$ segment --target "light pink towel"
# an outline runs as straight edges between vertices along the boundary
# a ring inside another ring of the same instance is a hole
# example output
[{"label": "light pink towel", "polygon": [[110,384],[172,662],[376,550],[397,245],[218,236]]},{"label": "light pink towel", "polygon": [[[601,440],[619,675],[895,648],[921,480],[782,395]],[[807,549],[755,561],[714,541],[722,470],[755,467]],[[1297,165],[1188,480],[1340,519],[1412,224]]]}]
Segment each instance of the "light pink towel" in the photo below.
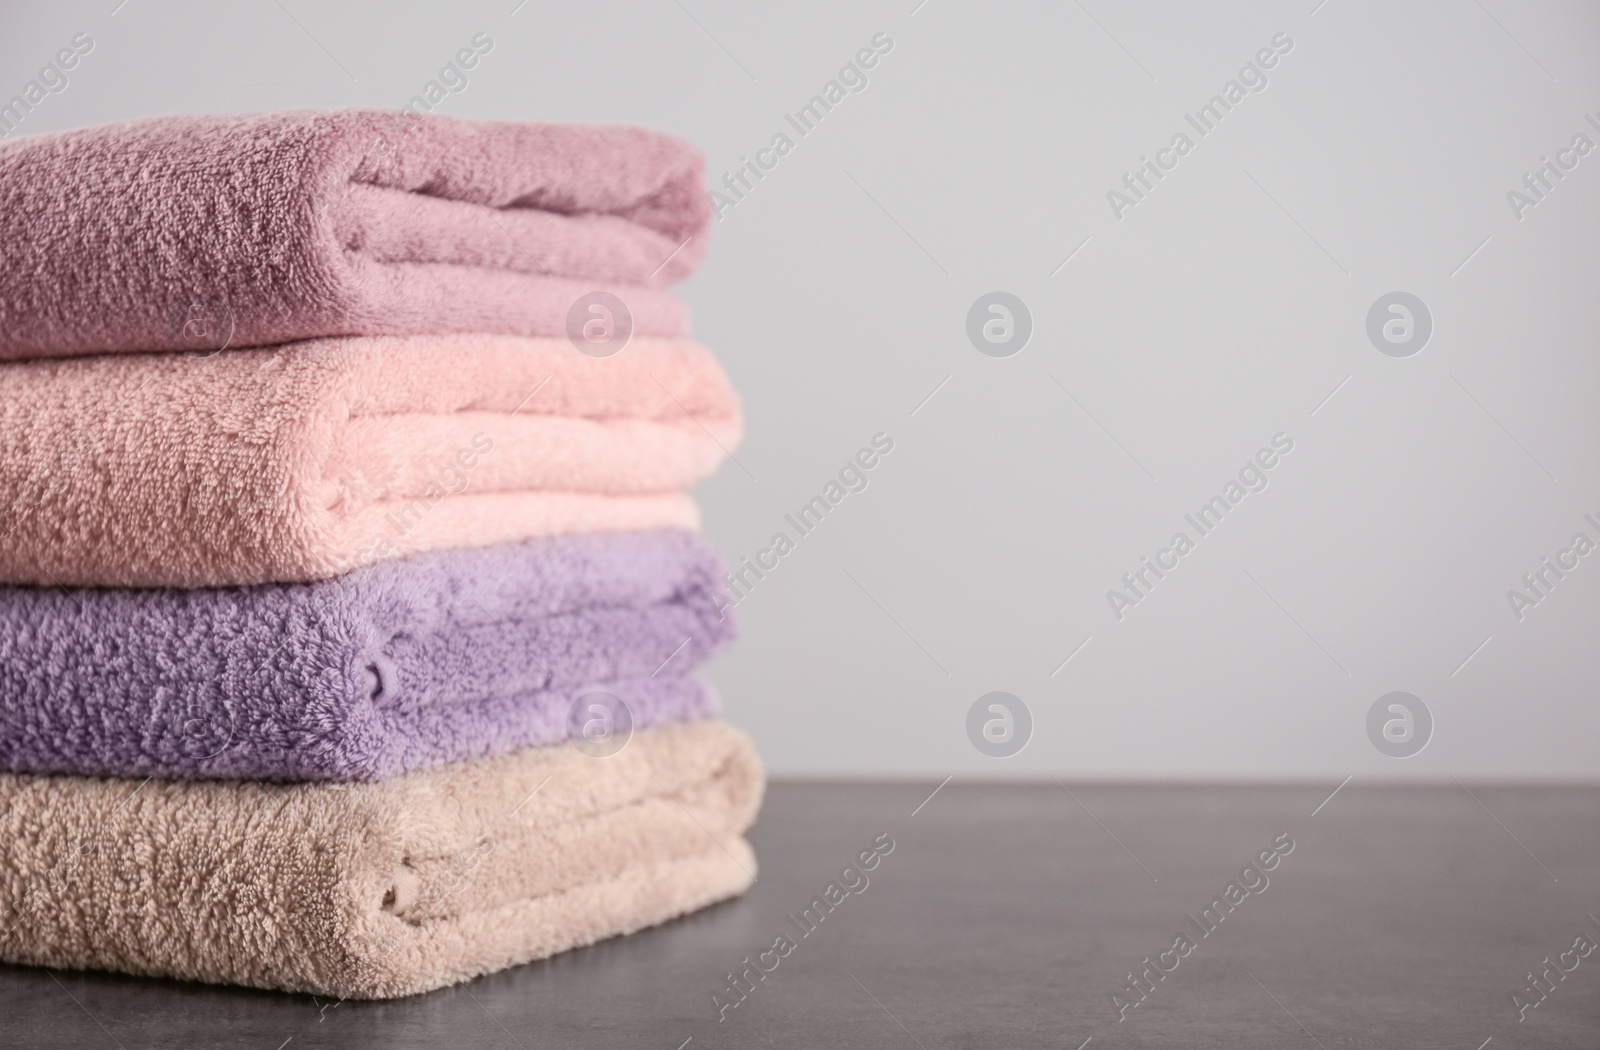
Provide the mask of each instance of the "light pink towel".
[{"label": "light pink towel", "polygon": [[682,490],[709,475],[742,437],[738,400],[709,351],[685,340],[636,339],[613,357],[591,358],[562,341],[486,335],[335,338],[213,354],[127,354],[0,365],[0,584],[196,587],[323,579],[383,558],[425,550],[487,545],[561,533],[698,527],[698,510]]},{"label": "light pink towel", "polygon": [[673,336],[687,333],[686,311],[662,288],[689,275],[703,255],[709,211],[699,154],[676,138],[640,129],[488,122],[387,111],[346,110],[215,116],[168,116],[23,139],[0,147],[0,360],[136,350],[210,349],[268,344],[325,336],[485,331],[527,335],[563,335],[572,305],[586,293],[605,290],[624,301],[636,334]]}]

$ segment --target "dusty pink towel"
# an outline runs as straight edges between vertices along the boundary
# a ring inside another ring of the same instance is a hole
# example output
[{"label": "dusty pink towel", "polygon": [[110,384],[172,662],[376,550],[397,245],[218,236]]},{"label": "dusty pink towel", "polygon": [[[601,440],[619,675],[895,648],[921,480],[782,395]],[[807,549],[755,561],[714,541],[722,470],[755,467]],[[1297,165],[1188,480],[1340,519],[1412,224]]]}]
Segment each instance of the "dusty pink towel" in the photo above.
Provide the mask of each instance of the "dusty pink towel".
[{"label": "dusty pink towel", "polygon": [[562,340],[467,335],[341,338],[211,354],[129,354],[0,364],[0,583],[194,587],[321,579],[394,555],[576,532],[698,527],[698,510],[682,490],[708,475],[742,436],[738,400],[709,352],[685,340],[636,339],[612,357],[592,358]]},{"label": "dusty pink towel", "polygon": [[676,138],[640,129],[488,122],[387,111],[346,110],[155,118],[18,140],[0,150],[0,360],[134,350],[211,349],[338,335],[479,331],[562,336],[575,300],[598,289],[623,299],[638,335],[681,335],[687,331],[686,311],[661,288],[688,275],[702,256],[709,211],[699,154]]}]

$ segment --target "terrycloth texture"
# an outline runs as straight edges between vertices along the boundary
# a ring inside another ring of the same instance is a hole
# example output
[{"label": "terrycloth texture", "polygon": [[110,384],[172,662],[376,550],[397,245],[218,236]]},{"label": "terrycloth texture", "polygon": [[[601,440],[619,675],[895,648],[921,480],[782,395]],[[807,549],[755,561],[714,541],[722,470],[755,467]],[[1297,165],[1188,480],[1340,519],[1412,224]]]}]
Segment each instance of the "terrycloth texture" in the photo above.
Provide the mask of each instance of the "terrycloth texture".
[{"label": "terrycloth texture", "polygon": [[207,116],[168,116],[22,139],[0,149],[0,360],[138,350],[209,349],[340,335],[475,331],[551,336],[565,334],[568,311],[582,294],[607,290],[627,303],[636,333],[676,337],[687,332],[687,312],[661,288],[688,275],[701,259],[710,212],[699,154],[678,139],[639,129],[465,121],[447,116],[350,110]]},{"label": "terrycloth texture", "polygon": [[660,922],[744,891],[754,879],[755,859],[741,835],[754,819],[763,789],[763,771],[746,737],[718,722],[647,730],[610,758],[593,758],[571,747],[535,749],[361,785],[267,785],[221,781],[139,781],[0,775],[0,959],[56,967],[105,969],[359,998],[387,998],[421,992]]},{"label": "terrycloth texture", "polygon": [[670,531],[572,536],[393,559],[326,582],[228,589],[160,590],[0,588],[0,770],[24,773],[299,780],[366,780],[527,746],[561,743],[593,721],[584,698],[598,690],[624,702],[634,727],[708,717],[715,712],[715,694],[688,672],[729,643],[734,632],[731,610],[719,594],[720,559],[692,532]]},{"label": "terrycloth texture", "polygon": [[613,357],[589,358],[564,341],[480,335],[333,339],[208,355],[146,354],[0,364],[0,583],[130,586],[214,586],[326,578],[392,555],[574,532],[698,527],[698,509],[680,490],[708,475],[742,436],[737,398],[709,352],[687,341],[636,339]]}]

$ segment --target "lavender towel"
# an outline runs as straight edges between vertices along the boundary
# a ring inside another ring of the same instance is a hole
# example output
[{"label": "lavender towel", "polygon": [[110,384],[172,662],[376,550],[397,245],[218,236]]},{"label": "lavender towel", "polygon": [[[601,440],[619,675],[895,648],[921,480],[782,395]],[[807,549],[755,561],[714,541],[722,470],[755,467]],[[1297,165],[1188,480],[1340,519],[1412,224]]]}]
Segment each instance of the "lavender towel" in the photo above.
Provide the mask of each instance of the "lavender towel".
[{"label": "lavender towel", "polygon": [[280,780],[373,780],[436,764],[564,741],[575,732],[624,734],[627,728],[704,718],[715,712],[715,696],[688,672],[731,641],[734,623],[718,590],[719,558],[697,535],[673,530],[558,537],[487,548],[451,550],[389,561],[319,583],[185,590],[0,588],[0,771],[26,773]]}]

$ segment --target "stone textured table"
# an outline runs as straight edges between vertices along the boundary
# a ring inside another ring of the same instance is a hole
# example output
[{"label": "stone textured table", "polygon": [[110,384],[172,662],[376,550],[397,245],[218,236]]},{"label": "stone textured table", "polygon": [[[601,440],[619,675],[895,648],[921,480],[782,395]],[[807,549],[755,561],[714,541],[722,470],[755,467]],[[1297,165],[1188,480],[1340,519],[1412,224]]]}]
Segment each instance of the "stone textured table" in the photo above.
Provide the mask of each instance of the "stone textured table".
[{"label": "stone textured table", "polygon": [[[972,785],[953,780],[928,798],[936,784],[775,784],[753,837],[763,868],[751,894],[677,923],[432,994],[390,1003],[358,1003],[113,976],[0,967],[0,1046],[42,1048],[240,1047],[299,1050],[321,1047],[625,1047],[702,1050],[718,1047],[1049,1048],[1403,1048],[1600,1048],[1600,951],[1585,958],[1573,943],[1600,943],[1600,788],[1477,786],[1407,787],[1321,784],[1242,786]],[[842,871],[864,852],[894,842],[865,878]],[[746,957],[771,972],[736,979]],[[1512,994],[1542,1004],[1520,1013]]]}]

